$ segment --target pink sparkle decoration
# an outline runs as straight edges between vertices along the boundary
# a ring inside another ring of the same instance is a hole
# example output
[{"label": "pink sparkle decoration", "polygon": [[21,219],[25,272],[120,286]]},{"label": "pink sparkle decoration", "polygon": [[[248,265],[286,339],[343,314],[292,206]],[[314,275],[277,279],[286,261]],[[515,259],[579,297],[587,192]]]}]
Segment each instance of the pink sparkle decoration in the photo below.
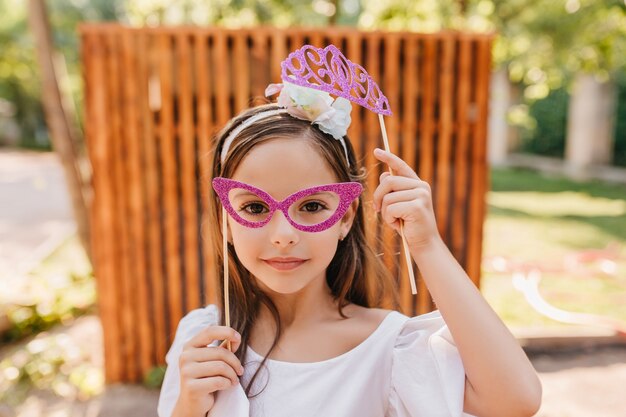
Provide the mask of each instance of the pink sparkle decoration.
[{"label": "pink sparkle decoration", "polygon": [[[223,206],[233,219],[244,226],[252,228],[262,227],[268,223],[276,210],[281,210],[289,223],[297,229],[306,232],[320,232],[328,229],[340,220],[347,211],[353,201],[359,197],[363,190],[363,186],[357,182],[344,182],[315,186],[298,191],[279,202],[266,192],[249,184],[222,177],[215,177],[212,182],[213,187],[217,194]],[[295,202],[305,197],[324,191],[332,191],[340,197],[339,205],[330,218],[318,224],[310,225],[302,225],[293,220],[289,214],[289,207]],[[233,188],[239,188],[249,191],[260,198],[268,205],[270,212],[265,220],[252,222],[242,218],[231,204],[228,195]]]},{"label": "pink sparkle decoration", "polygon": [[391,116],[391,112],[388,101],[372,78],[363,67],[348,60],[336,46],[330,45],[324,48],[317,48],[310,45],[306,45],[289,54],[287,58],[281,63],[283,81],[323,91],[344,98],[380,114]]}]

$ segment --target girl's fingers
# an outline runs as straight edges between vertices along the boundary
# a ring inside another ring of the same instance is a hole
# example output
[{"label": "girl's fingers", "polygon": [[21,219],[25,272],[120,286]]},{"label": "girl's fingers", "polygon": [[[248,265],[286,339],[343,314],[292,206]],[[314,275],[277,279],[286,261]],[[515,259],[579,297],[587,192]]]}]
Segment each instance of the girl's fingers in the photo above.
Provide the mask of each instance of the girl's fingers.
[{"label": "girl's fingers", "polygon": [[394,204],[389,206],[385,211],[383,215],[383,219],[386,223],[390,225],[396,229],[398,219],[407,217],[409,215],[414,216],[418,216],[421,214],[416,213],[413,203],[406,201],[398,202]]},{"label": "girl's fingers", "polygon": [[378,148],[374,149],[374,155],[377,159],[386,164],[392,169],[395,175],[403,176],[411,178],[419,178],[415,172],[406,162],[396,155]]},{"label": "girl's fingers", "polygon": [[386,171],[382,173],[379,177],[379,183],[383,181],[384,179],[385,178],[391,175],[388,171]]},{"label": "girl's fingers", "polygon": [[389,193],[385,195],[382,199],[380,211],[384,213],[389,205],[401,202],[414,200],[420,197],[420,192],[416,189],[408,189],[406,190],[398,191]]},{"label": "girl's fingers", "polygon": [[224,340],[226,339],[231,340],[231,344],[233,344],[233,352],[238,349],[241,342],[241,336],[232,328],[225,326],[215,326],[211,325],[203,329],[185,344],[183,349],[205,347],[217,340]]},{"label": "girl's fingers", "polygon": [[227,378],[231,381],[233,385],[239,381],[238,376],[234,369],[228,364],[222,361],[209,361],[211,362],[190,363],[180,368],[181,377],[188,379],[195,379],[220,376]]},{"label": "girl's fingers", "polygon": [[413,189],[424,187],[424,182],[420,180],[412,178],[403,177],[401,176],[389,175],[382,178],[380,185],[377,187],[372,196],[374,205],[377,210],[381,208],[382,199],[385,195],[391,192]]},{"label": "girl's fingers", "polygon": [[226,363],[235,370],[236,373],[241,374],[243,373],[243,368],[239,359],[231,352],[224,348],[214,347],[205,347],[201,348],[195,348],[181,353],[181,366],[185,363],[193,363],[217,361],[221,361]]},{"label": "girl's fingers", "polygon": [[207,395],[216,391],[226,389],[232,386],[232,381],[228,378],[220,376],[210,377],[190,380],[187,384],[188,389],[193,392],[198,396]]}]

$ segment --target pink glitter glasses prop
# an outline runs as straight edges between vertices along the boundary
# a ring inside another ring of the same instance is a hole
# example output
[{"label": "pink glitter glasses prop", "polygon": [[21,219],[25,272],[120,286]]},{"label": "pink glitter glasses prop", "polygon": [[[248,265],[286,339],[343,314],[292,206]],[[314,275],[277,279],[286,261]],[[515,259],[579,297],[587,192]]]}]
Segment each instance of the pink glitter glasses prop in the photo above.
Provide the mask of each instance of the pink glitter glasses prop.
[{"label": "pink glitter glasses prop", "polygon": [[222,177],[215,177],[213,181],[213,186],[223,206],[235,221],[244,226],[252,228],[263,227],[269,222],[276,211],[280,210],[293,227],[303,232],[321,232],[331,227],[341,219],[348,209],[350,205],[363,191],[362,185],[356,182],[336,183],[316,186],[301,190],[289,196],[281,202],[277,201],[266,192],[249,184]]}]

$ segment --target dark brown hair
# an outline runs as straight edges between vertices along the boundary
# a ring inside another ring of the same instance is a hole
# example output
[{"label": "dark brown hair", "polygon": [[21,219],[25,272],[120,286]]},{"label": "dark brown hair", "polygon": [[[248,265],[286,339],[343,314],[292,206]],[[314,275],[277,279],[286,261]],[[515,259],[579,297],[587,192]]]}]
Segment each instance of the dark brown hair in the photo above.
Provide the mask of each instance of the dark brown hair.
[{"label": "dark brown hair", "polygon": [[[211,179],[215,177],[231,177],[242,160],[254,146],[278,138],[306,138],[312,146],[328,163],[339,182],[355,181],[364,184],[365,169],[359,167],[348,137],[344,137],[347,147],[350,166],[347,165],[344,150],[340,142],[307,121],[295,118],[286,113],[282,113],[265,117],[244,128],[233,141],[222,166],[221,159],[222,147],[230,132],[246,120],[258,113],[278,108],[274,103],[249,109],[236,116],[216,137],[213,150]],[[350,232],[339,244],[336,252],[326,271],[326,281],[338,306],[339,314],[345,318],[342,308],[351,303],[365,307],[381,307],[397,309],[399,304],[394,282],[387,268],[376,255],[365,234],[365,219],[361,197],[359,197],[357,210]],[[275,347],[282,333],[282,329],[278,311],[269,297],[262,292],[251,275],[239,261],[233,245],[229,245],[229,286],[230,306],[230,325],[242,335],[241,347],[235,354],[243,363],[246,353],[251,330],[254,325],[261,303],[266,305],[276,322],[277,333],[269,351],[261,363],[260,370]],[[211,228],[209,250],[213,251],[216,260],[214,274],[219,278],[220,294],[223,294],[223,261],[222,248],[221,205],[214,192],[209,202],[209,220],[215,227]],[[258,374],[258,369],[244,390],[249,397],[251,387]],[[225,316],[223,301],[220,305],[222,324]]]}]

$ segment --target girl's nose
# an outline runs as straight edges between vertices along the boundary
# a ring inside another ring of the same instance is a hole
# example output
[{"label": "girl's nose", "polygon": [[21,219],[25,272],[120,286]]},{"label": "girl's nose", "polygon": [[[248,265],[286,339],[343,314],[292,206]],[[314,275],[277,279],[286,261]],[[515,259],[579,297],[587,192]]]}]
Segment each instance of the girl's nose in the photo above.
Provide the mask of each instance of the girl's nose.
[{"label": "girl's nose", "polygon": [[268,225],[270,228],[270,238],[273,244],[280,247],[285,247],[296,244],[299,240],[298,230],[291,225],[283,213],[278,209],[274,214]]}]

